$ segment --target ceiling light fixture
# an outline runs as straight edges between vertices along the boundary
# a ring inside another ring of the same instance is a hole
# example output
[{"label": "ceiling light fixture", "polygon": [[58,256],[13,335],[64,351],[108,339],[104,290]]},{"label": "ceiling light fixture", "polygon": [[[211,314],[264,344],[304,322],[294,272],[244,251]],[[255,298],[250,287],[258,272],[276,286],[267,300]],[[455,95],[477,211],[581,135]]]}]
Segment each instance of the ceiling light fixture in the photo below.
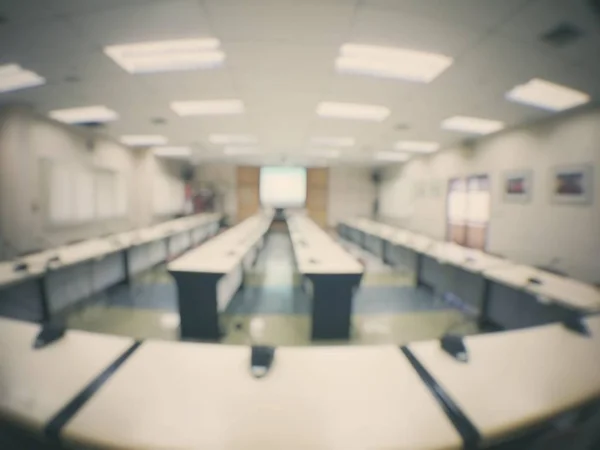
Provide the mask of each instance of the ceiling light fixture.
[{"label": "ceiling light fixture", "polygon": [[405,153],[391,152],[378,152],[375,157],[378,161],[400,162],[404,162],[410,159],[410,155]]},{"label": "ceiling light fixture", "polygon": [[153,154],[158,157],[167,158],[184,159],[189,158],[192,154],[192,150],[188,147],[181,146],[181,147],[174,146],[172,147],[158,147],[153,149]]},{"label": "ceiling light fixture", "polygon": [[386,119],[390,114],[390,110],[384,106],[351,103],[329,102],[320,102],[317,108],[317,114],[322,117],[359,120],[380,122]]},{"label": "ceiling light fixture", "polygon": [[255,144],[257,141],[255,137],[250,135],[241,135],[233,134],[235,135],[221,134],[212,134],[209,136],[209,140],[212,144],[221,145],[240,145]]},{"label": "ceiling light fixture", "polygon": [[104,106],[98,106],[93,106],[56,110],[50,112],[49,116],[58,121],[70,124],[93,123],[102,123],[117,120],[119,116],[116,112]]},{"label": "ceiling light fixture", "polygon": [[165,136],[159,135],[125,135],[120,138],[120,142],[125,145],[135,147],[144,147],[161,146],[167,144],[168,140]]},{"label": "ceiling light fixture", "polygon": [[442,128],[446,130],[463,132],[467,133],[484,135],[496,132],[504,128],[504,123],[500,121],[464,116],[455,116],[447,119],[442,122]]},{"label": "ceiling light fixture", "polygon": [[171,109],[177,114],[182,117],[188,116],[205,115],[227,115],[242,114],[245,110],[242,100],[232,99],[226,100],[217,100],[195,101],[177,101],[170,104]]},{"label": "ceiling light fixture", "polygon": [[418,153],[433,153],[440,149],[440,144],[436,142],[424,141],[400,141],[395,144],[395,149],[400,151],[404,151]]},{"label": "ceiling light fixture", "polygon": [[34,72],[27,70],[16,64],[9,64],[7,65],[0,65],[0,93],[3,93],[28,88],[39,86],[46,83],[45,79]]},{"label": "ceiling light fixture", "polygon": [[133,74],[204,69],[219,67],[224,63],[225,55],[219,48],[220,44],[219,40],[211,38],[203,39],[185,39],[128,44],[108,46],[104,48],[104,53],[127,72]]},{"label": "ceiling light fixture", "polygon": [[355,44],[344,44],[340,50],[340,55],[336,60],[337,72],[346,73],[368,75],[377,77],[394,78],[415,82],[428,83],[432,81],[453,64],[453,59],[445,55],[406,49]]},{"label": "ceiling light fixture", "polygon": [[524,84],[516,86],[506,94],[507,99],[516,102],[552,111],[563,111],[589,102],[591,99],[589,95],[583,92],[561,85],[556,84],[539,78],[534,78]]},{"label": "ceiling light fixture", "polygon": [[351,147],[355,145],[355,139],[351,137],[315,137],[311,139],[311,144],[318,146],[345,147]]}]

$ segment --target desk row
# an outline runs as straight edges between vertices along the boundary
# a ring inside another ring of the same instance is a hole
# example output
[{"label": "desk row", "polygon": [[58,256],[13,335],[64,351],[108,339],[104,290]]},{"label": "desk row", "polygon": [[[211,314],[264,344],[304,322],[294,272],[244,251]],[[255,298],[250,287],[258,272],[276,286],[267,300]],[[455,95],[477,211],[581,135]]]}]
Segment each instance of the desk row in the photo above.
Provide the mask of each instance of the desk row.
[{"label": "desk row", "polygon": [[177,285],[180,320],[180,332],[182,338],[214,341],[219,340],[222,334],[219,322],[219,314],[225,311],[236,293],[243,285],[245,275],[254,264],[265,242],[266,235],[271,225],[273,212],[260,212],[222,233],[215,238],[169,263],[168,270],[175,280]]},{"label": "desk row", "polygon": [[48,320],[59,315],[79,301],[120,282],[128,282],[130,277],[178,255],[217,233],[219,226],[220,214],[203,214],[171,221],[151,227],[60,247],[14,261],[0,264],[0,315],[35,321]]},{"label": "desk row", "polygon": [[[36,434],[60,439],[66,444],[88,448],[125,449],[129,448],[292,449],[336,449],[397,448],[433,450],[483,447],[518,435],[563,413],[594,402],[600,397],[600,317],[586,319],[589,337],[556,325],[465,338],[468,362],[458,361],[441,349],[439,341],[418,342],[401,349],[394,346],[360,347],[337,346],[264,348],[177,342],[147,341],[140,344],[128,338],[69,330],[62,339],[36,350],[31,346],[40,328],[36,325],[0,318],[0,372],[2,376],[0,419],[21,426]],[[263,368],[261,380],[256,378],[256,366]],[[270,349],[270,358],[256,358]]]},{"label": "desk row", "polygon": [[508,260],[473,249],[463,247],[454,243],[437,241],[428,237],[364,219],[342,222],[338,228],[341,235],[379,256],[387,263],[401,267],[416,274],[418,284],[430,288],[437,295],[470,313],[479,315],[483,322],[509,329],[531,326],[569,319],[573,315],[600,311],[600,289],[582,282]]}]

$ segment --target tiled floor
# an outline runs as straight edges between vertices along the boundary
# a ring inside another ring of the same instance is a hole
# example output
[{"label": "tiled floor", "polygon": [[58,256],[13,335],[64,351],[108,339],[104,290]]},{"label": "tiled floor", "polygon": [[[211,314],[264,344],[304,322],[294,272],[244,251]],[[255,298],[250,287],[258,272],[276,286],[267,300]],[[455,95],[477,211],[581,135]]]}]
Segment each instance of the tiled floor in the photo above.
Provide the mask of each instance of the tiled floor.
[{"label": "tiled floor", "polygon": [[[327,344],[401,344],[416,340],[438,337],[448,331],[464,334],[477,333],[476,325],[429,293],[414,287],[414,274],[400,272],[382,263],[378,258],[351,244],[342,242],[346,248],[366,264],[366,272],[358,292],[355,297],[351,340],[346,342],[327,342]],[[291,244],[286,233],[277,232],[271,234],[252,272],[246,276],[246,287],[236,295],[220,321],[224,333],[223,344],[310,345],[310,301],[299,287],[299,277],[294,268]],[[178,314],[175,285],[163,266],[137,277],[132,287],[120,286],[104,294],[90,305],[71,314],[67,320],[70,327],[94,331],[134,336],[140,338],[178,339]]]}]

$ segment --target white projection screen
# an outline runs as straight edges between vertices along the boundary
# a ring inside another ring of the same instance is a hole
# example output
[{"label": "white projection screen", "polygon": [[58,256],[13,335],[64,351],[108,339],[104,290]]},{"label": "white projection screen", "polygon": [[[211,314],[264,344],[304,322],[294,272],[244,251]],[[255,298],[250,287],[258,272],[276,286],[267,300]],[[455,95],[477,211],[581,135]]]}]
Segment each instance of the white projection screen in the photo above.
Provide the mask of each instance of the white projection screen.
[{"label": "white projection screen", "polygon": [[305,206],[306,198],[306,169],[299,167],[262,167],[260,171],[260,199],[261,205],[276,208],[297,208]]}]

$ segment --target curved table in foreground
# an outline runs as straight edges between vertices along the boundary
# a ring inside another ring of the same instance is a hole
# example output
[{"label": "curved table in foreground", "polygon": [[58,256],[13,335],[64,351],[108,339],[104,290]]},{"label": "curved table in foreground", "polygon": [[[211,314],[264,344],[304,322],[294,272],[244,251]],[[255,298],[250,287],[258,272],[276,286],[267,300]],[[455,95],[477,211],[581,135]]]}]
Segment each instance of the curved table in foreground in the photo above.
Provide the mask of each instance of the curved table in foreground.
[{"label": "curved table in foreground", "polygon": [[406,347],[383,346],[276,347],[273,362],[265,378],[254,378],[250,371],[252,348],[187,342],[146,341],[139,344],[128,338],[68,330],[63,338],[39,350],[32,347],[39,325],[0,318],[0,419],[65,446],[77,448],[138,449],[314,449],[356,450],[371,449],[444,449],[477,448],[521,432],[569,410],[594,402],[600,397],[600,316],[584,319],[590,336],[581,335],[558,324],[464,338],[469,360],[461,363],[440,348],[438,340],[413,343]]}]

